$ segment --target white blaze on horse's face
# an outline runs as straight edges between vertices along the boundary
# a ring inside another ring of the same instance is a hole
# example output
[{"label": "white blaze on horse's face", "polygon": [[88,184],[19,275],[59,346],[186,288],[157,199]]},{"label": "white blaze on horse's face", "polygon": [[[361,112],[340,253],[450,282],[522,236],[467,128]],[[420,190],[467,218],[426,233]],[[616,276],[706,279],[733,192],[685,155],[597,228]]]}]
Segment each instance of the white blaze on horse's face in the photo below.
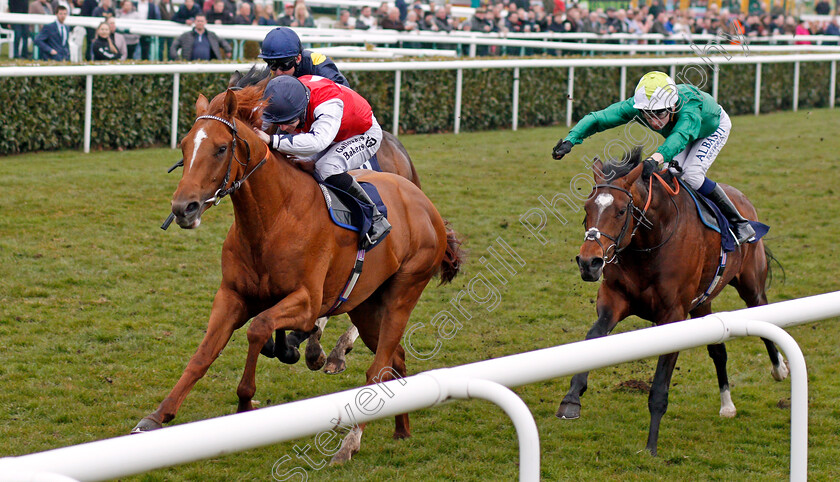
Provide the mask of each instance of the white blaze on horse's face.
[{"label": "white blaze on horse's face", "polygon": [[196,134],[194,138],[194,147],[192,156],[189,163],[190,170],[191,169],[199,148],[203,140],[208,137],[203,128],[201,128]]},{"label": "white blaze on horse's face", "polygon": [[606,208],[613,204],[615,198],[611,194],[607,193],[600,193],[596,198],[594,202],[598,206],[599,210],[598,215],[600,216]]}]

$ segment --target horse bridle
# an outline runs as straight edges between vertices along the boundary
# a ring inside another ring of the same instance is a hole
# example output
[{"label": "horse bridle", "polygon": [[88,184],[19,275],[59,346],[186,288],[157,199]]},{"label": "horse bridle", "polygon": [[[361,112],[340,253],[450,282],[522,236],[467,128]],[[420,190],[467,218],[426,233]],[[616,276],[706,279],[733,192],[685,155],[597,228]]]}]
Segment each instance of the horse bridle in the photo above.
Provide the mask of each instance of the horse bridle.
[{"label": "horse bridle", "polygon": [[[633,195],[629,190],[610,184],[598,184],[594,186],[593,192],[599,188],[608,188],[617,190],[627,194],[630,199],[625,215],[624,225],[618,235],[614,237],[602,232],[596,227],[590,227],[585,233],[583,242],[594,241],[602,248],[602,256],[606,264],[616,262],[619,253],[626,249],[629,245],[620,248],[620,246],[629,228],[631,216],[636,217],[637,222],[630,234],[630,240],[634,236],[639,227],[643,225],[649,229],[653,227],[652,223],[645,217],[645,211],[637,207],[634,203],[634,199]],[[613,243],[605,248],[600,239],[603,236]],[[612,256],[608,258],[611,249],[612,251]]]},{"label": "horse bridle", "polygon": [[[239,180],[234,180],[230,188],[226,188],[229,181],[233,162],[234,160],[243,167],[247,167],[251,160],[251,151],[249,143],[239,135],[234,119],[231,121],[212,115],[203,115],[196,118],[196,121],[203,119],[212,119],[221,122],[231,129],[233,138],[232,145],[232,154],[230,158],[225,176],[219,188],[215,192],[213,197],[204,201],[204,203],[212,203],[217,206],[224,197],[237,191],[247,179],[252,174],[266,162],[268,157],[268,148],[266,151],[266,155],[252,170],[248,172]],[[247,159],[245,163],[241,162],[236,156],[237,138],[242,140],[246,148],[247,155]]]},{"label": "horse bridle", "polygon": [[[240,179],[234,180],[229,188],[225,187],[229,184],[232,165],[234,160],[246,169],[251,160],[251,149],[249,143],[238,134],[238,130],[234,118],[230,121],[220,117],[211,115],[203,115],[196,118],[196,122],[202,119],[210,119],[218,121],[224,124],[231,129],[233,138],[232,143],[232,152],[223,181],[212,197],[204,201],[204,204],[211,203],[218,205],[224,197],[229,195],[240,189],[245,181],[259,168],[268,160],[269,150],[266,146],[266,154],[260,162]],[[237,144],[237,139],[239,139],[244,143],[247,154],[247,159],[244,163],[237,158],[236,150]],[[160,228],[166,230],[176,216],[171,212]],[[175,168],[184,166],[183,158],[167,170],[168,173],[173,171]]]}]

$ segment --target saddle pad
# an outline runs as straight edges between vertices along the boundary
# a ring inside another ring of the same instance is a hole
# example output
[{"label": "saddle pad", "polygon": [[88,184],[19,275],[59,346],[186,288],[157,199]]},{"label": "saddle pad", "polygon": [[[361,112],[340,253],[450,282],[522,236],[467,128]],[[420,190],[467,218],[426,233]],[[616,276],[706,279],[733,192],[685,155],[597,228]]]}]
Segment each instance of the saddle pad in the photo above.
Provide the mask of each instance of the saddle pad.
[{"label": "saddle pad", "polygon": [[[721,212],[715,203],[704,196],[698,193],[687,185],[681,178],[679,181],[681,185],[691,196],[697,209],[701,222],[707,227],[721,234],[721,246],[724,252],[730,252],[735,250],[736,245],[736,241],[732,232],[727,219]],[[765,224],[755,221],[748,221],[756,233],[754,242],[762,238],[769,230],[769,226]]]},{"label": "saddle pad", "polygon": [[[373,212],[372,207],[362,203],[355,197],[329,184],[320,183],[319,185],[324,195],[330,217],[335,224],[343,228],[360,233],[367,233],[372,225],[372,216]],[[371,183],[361,182],[360,185],[374,202],[380,212],[387,218],[388,216],[387,210],[375,186]],[[387,233],[374,245],[366,250],[369,251],[387,237]]]},{"label": "saddle pad", "polygon": [[359,169],[372,170],[378,172],[382,172],[376,153],[371,158],[362,165]]}]

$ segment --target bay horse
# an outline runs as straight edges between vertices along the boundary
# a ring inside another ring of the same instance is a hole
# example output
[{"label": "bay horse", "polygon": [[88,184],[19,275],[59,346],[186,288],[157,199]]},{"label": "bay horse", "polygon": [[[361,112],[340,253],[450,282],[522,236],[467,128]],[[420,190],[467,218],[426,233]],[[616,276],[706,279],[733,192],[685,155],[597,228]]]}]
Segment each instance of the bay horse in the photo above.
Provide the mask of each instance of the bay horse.
[{"label": "bay horse", "polygon": [[[326,374],[335,374],[343,372],[346,367],[346,356],[352,349],[355,341],[359,335],[357,328],[351,323],[347,330],[340,336],[328,358],[321,345],[320,340],[329,317],[321,317],[316,322],[316,329],[312,334],[293,330],[284,340],[285,330],[278,330],[276,334],[279,341],[279,346],[275,346],[274,340],[270,337],[261,353],[271,358],[277,357],[283,363],[294,364],[300,359],[299,345],[307,340],[305,355],[306,366],[311,370],[318,370],[323,367]],[[395,135],[383,130],[383,138],[376,157],[381,171],[395,174],[404,177],[422,189],[419,176],[407,151]],[[257,86],[263,93],[268,82],[272,78],[270,70],[253,65],[245,75],[236,70],[229,79],[228,87],[237,90],[251,86]]]},{"label": "bay horse", "polygon": [[[190,230],[199,226],[202,214],[223,197],[230,194],[235,217],[222,248],[222,281],[214,299],[206,333],[175,386],[154,412],[142,419],[131,432],[154,430],[173,419],[187,395],[228,343],[233,332],[252,319],[247,331],[248,349],[244,372],[237,389],[238,412],[252,410],[256,389],[255,372],[261,349],[276,329],[312,332],[316,319],[330,310],[352,272],[358,248],[358,234],[332,224],[321,191],[313,177],[284,156],[270,151],[251,129],[259,123],[264,105],[259,88],[251,87],[236,92],[229,89],[209,101],[201,94],[196,103],[197,120],[181,143],[185,169],[171,202],[177,225]],[[457,275],[462,259],[458,240],[425,194],[408,180],[392,174],[373,172],[356,173],[359,180],[374,183],[388,208],[392,231],[381,244],[367,253],[365,267],[348,300],[339,307],[336,313],[348,313],[365,344],[376,354],[365,376],[368,384],[406,376],[405,352],[400,342],[408,319],[428,282],[437,274],[445,284]],[[332,462],[347,462],[359,449],[364,424],[350,430]],[[404,438],[410,435],[408,414],[396,415],[394,438]]]},{"label": "bay horse", "polygon": [[[641,148],[636,148],[624,163],[603,163],[596,159],[593,165],[595,186],[585,205],[584,226],[587,230],[577,260],[583,281],[594,282],[603,277],[597,296],[597,320],[586,335],[586,339],[601,337],[610,333],[621,319],[634,315],[659,325],[707,315],[712,312],[711,302],[727,284],[732,285],[749,308],[767,303],[765,284],[769,273],[768,253],[762,240],[740,246],[728,253],[721,279],[712,286],[720,265],[721,235],[701,225],[691,194],[669,186],[675,179],[668,170],[655,174],[648,180],[642,179]],[[649,395],[650,426],[646,449],[656,456],[660,422],[667,409],[669,384],[678,356],[677,352],[660,356]],[[724,343],[707,346],[715,366],[721,398],[720,417],[735,417],[736,409],[731,399],[726,367],[727,356]],[[559,419],[574,419],[580,416],[580,397],[587,389],[588,371],[574,376],[557,412]],[[763,339],[772,364],[772,375],[777,380],[783,380],[789,374],[784,359],[771,341]],[[756,210],[746,197],[735,188],[721,184],[745,218],[756,220]]]}]

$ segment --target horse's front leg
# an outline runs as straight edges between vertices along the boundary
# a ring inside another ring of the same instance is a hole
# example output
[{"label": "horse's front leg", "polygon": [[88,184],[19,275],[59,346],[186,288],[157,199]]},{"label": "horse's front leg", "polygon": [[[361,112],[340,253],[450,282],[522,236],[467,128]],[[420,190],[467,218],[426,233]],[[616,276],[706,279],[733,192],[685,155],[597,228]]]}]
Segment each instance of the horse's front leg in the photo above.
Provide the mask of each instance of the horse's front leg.
[{"label": "horse's front leg", "polygon": [[[602,337],[610,333],[619,322],[627,316],[628,305],[624,299],[616,295],[604,296],[603,286],[599,293],[597,313],[598,319],[587,333],[586,340]],[[576,419],[580,417],[581,409],[580,396],[586,391],[588,382],[588,371],[573,376],[571,381],[569,390],[563,399],[557,411],[556,416],[562,419]]]},{"label": "horse's front leg", "polygon": [[237,389],[237,395],[239,399],[238,412],[246,411],[253,409],[252,399],[256,391],[255,376],[257,362],[262,348],[270,337],[273,331],[283,329],[308,331],[313,329],[316,315],[314,306],[317,306],[320,300],[313,300],[309,291],[303,288],[287,296],[277,304],[256,316],[252,321],[247,331],[247,337],[249,345],[244,372]]},{"label": "horse's front leg", "polygon": [[210,365],[219,355],[228,342],[234,330],[242,326],[248,320],[248,313],[244,302],[238,294],[230,290],[220,289],[215,296],[206,333],[197,350],[188,363],[181,377],[175,386],[159,406],[156,411],[145,417],[132,429],[132,434],[161,428],[163,423],[167,423],[173,419],[188,393],[199,379],[203,377]]},{"label": "horse's front leg", "polygon": [[679,353],[678,352],[659,356],[658,362],[651,389],[648,403],[651,419],[648,438],[646,448],[653,456],[657,456],[657,446],[660,423],[667,409],[668,401],[668,395],[671,379]]}]

